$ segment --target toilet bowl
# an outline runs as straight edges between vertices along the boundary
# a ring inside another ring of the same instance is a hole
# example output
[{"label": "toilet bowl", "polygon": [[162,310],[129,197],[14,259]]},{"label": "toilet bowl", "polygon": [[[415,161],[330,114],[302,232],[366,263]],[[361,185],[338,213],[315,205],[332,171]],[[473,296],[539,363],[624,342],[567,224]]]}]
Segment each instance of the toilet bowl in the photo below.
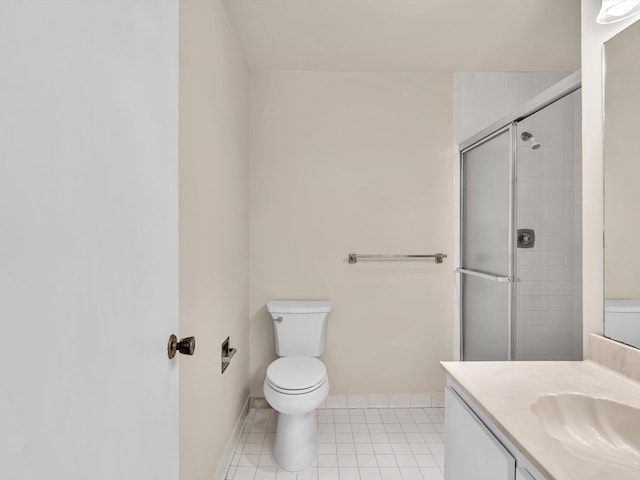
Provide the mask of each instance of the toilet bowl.
[{"label": "toilet bowl", "polygon": [[283,469],[293,472],[302,471],[313,463],[317,454],[317,438],[315,410],[327,397],[329,390],[329,383],[325,367],[320,360],[312,357],[285,357],[275,361],[269,366],[264,384],[265,399],[278,413],[277,425],[273,453],[276,463]]},{"label": "toilet bowl", "polygon": [[274,325],[275,349],[280,358],[271,363],[267,369],[263,387],[265,399],[278,413],[276,433],[273,449],[273,455],[276,462],[282,469],[292,472],[299,472],[310,466],[317,457],[317,449],[316,408],[323,403],[329,392],[329,382],[325,365],[317,357],[323,353],[326,323],[326,319],[331,308],[331,303],[327,301],[272,301],[267,304],[267,310],[271,315]]}]

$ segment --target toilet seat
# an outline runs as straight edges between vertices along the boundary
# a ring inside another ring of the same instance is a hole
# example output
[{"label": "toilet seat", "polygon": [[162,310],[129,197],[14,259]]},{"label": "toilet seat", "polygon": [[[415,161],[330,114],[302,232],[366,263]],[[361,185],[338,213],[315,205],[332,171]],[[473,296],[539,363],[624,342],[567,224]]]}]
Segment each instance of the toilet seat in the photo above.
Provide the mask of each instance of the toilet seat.
[{"label": "toilet seat", "polygon": [[269,365],[266,376],[266,382],[271,388],[280,393],[291,395],[299,395],[312,392],[323,386],[327,381],[327,375],[326,368],[322,362],[316,358],[312,357],[283,357],[276,360]]},{"label": "toilet seat", "polygon": [[319,389],[328,382],[326,376],[323,380],[316,385],[312,387],[305,389],[298,390],[284,389],[280,387],[273,385],[268,379],[266,382],[268,386],[276,392],[287,395],[299,395],[311,393]]}]

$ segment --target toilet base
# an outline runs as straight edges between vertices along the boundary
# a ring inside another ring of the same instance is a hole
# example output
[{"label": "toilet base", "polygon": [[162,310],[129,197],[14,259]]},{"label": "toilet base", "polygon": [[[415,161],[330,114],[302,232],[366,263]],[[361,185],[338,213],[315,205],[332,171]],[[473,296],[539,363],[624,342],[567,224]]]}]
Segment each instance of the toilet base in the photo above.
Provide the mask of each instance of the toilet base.
[{"label": "toilet base", "polygon": [[315,409],[310,412],[302,415],[289,415],[278,412],[277,428],[273,451],[273,455],[276,462],[282,469],[292,472],[300,472],[310,466],[317,457],[317,439],[316,416]]}]

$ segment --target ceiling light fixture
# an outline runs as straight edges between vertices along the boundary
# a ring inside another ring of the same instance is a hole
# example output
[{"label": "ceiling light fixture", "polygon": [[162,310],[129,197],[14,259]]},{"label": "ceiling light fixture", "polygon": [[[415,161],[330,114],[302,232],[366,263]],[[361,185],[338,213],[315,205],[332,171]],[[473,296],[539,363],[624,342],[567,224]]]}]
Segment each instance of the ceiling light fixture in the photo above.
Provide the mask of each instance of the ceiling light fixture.
[{"label": "ceiling light fixture", "polygon": [[640,13],[640,0],[602,0],[602,6],[596,20],[599,24],[609,24],[624,20],[639,13]]}]

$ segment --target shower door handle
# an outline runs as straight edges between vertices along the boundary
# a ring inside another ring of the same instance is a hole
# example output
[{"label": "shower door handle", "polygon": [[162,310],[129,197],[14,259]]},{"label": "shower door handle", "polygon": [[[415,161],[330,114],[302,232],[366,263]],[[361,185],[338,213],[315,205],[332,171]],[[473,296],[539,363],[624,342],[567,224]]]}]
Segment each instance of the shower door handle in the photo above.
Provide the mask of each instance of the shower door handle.
[{"label": "shower door handle", "polygon": [[456,272],[464,274],[475,277],[493,281],[501,283],[511,283],[516,282],[519,280],[514,278],[506,276],[500,276],[472,270],[469,270],[461,268],[457,268]]}]

